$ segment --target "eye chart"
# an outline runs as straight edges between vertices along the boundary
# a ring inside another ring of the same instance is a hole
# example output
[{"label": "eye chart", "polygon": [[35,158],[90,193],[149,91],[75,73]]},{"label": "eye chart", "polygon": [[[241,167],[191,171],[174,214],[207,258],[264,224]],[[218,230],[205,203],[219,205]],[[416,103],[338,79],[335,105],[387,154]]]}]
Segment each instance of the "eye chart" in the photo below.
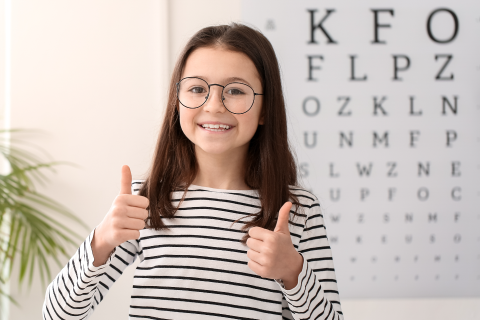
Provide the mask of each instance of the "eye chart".
[{"label": "eye chart", "polygon": [[334,258],[340,294],[347,298],[418,297],[465,297],[480,296],[480,1],[259,1],[243,0],[243,20],[261,30],[273,44],[280,61],[289,117],[289,136],[296,149],[304,184],[320,199]]}]

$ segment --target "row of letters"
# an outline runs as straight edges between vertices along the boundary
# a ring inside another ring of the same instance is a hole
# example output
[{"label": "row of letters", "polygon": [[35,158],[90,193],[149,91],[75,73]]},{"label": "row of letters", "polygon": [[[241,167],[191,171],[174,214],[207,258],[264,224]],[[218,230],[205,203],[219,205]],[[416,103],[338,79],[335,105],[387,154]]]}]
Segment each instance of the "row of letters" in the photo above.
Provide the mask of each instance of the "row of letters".
[{"label": "row of letters", "polygon": [[[439,214],[436,212],[430,212],[426,215],[418,214],[414,215],[414,213],[405,213],[403,218],[401,218],[405,223],[410,224],[416,222],[425,222],[435,224],[440,221]],[[358,213],[356,216],[352,217],[348,214],[346,219],[352,218],[359,224],[363,224],[367,222],[367,215],[364,213]],[[459,212],[454,212],[450,217],[445,219],[445,216],[443,216],[444,220],[443,221],[456,223],[460,223],[461,213]],[[341,220],[342,215],[339,213],[328,213],[328,220],[332,223],[339,223],[342,219]],[[380,218],[383,223],[389,223],[393,220],[392,214],[388,213],[383,213]],[[369,218],[368,221],[376,221],[373,219]],[[397,217],[393,218],[397,220]],[[413,218],[416,216],[416,219]]]},{"label": "row of letters", "polygon": [[[429,257],[428,261],[439,262],[443,261],[458,262],[460,261],[460,254],[456,254],[452,257],[450,256],[447,258],[444,257],[442,260],[442,256],[438,254],[436,254],[432,256],[434,257]],[[419,259],[421,258],[417,255],[412,256],[414,257],[404,258],[400,257],[402,256],[397,255],[393,257],[393,261],[395,262],[399,262],[403,261],[408,262],[420,262],[425,260],[423,259]],[[372,263],[378,263],[380,259],[376,256],[371,256],[370,258],[366,258],[366,260]],[[363,258],[361,259],[355,256],[351,256],[349,259],[351,263],[355,263],[364,260]]]},{"label": "row of letters", "polygon": [[[454,41],[458,34],[459,30],[459,20],[457,14],[452,10],[448,8],[437,8],[429,13],[426,20],[426,33],[430,39],[435,43],[444,44]],[[317,15],[318,9],[312,9],[308,8],[306,11],[310,24],[308,45],[316,45],[320,44],[317,38],[317,33],[322,32],[327,41],[325,42],[330,45],[337,45],[338,41],[332,37],[331,33],[328,32],[324,24],[331,14],[332,15],[336,10],[334,9],[325,9],[326,13],[320,20]],[[383,45],[387,44],[385,38],[381,39],[380,34],[381,29],[387,29],[392,27],[390,23],[381,22],[380,19],[393,19],[395,15],[395,8],[385,8],[379,9],[372,8],[371,11],[373,19],[373,38],[370,44],[379,45]],[[442,39],[435,31],[433,27],[433,21],[442,15],[448,16],[453,23],[453,27],[449,36]],[[350,20],[348,23],[350,26]]]},{"label": "row of letters", "polygon": [[[440,60],[443,64],[441,64],[436,72],[431,77],[436,81],[455,81],[454,73],[447,69],[450,62],[453,58],[453,54],[434,54],[434,60],[436,61]],[[393,64],[392,81],[403,81],[403,74],[410,69],[412,59],[408,55],[402,54],[392,54]],[[307,81],[314,82],[319,81],[319,73],[323,65],[328,59],[322,54],[317,54],[313,55],[306,55],[307,63],[308,75],[306,79]],[[345,76],[349,81],[357,81],[366,82],[369,78],[367,73],[358,71],[357,68],[361,61],[359,56],[355,54],[350,54],[348,58],[350,65],[350,72],[349,77]],[[376,65],[375,67],[377,71],[382,69],[381,66]],[[422,62],[422,68],[425,68]]]},{"label": "row of letters", "polygon": [[[439,100],[440,103],[439,114],[443,116],[447,116],[451,115],[456,116],[458,115],[458,103],[459,97],[457,94],[450,97],[442,95]],[[309,117],[314,117],[320,114],[321,110],[321,103],[319,98],[315,96],[307,96],[302,103],[302,110],[305,115]],[[336,115],[340,117],[351,117],[354,113],[354,107],[350,106],[352,100],[351,96],[338,96],[337,99],[338,102]],[[388,96],[372,96],[373,107],[372,116],[389,116],[390,114],[385,104],[388,99]],[[415,117],[423,116],[424,115],[422,107],[415,106],[415,96],[408,96],[408,115]]]},{"label": "row of letters", "polygon": [[[441,195],[442,197],[450,199],[454,201],[462,201],[462,188],[458,186],[454,186],[449,191]],[[420,187],[415,191],[411,191],[412,195],[416,196],[417,200],[424,202],[429,200],[431,194],[430,190],[426,187]],[[341,195],[342,193],[340,188],[329,188],[329,201],[337,202],[341,200]],[[358,199],[363,202],[370,199],[371,193],[369,188],[362,187],[358,189]],[[397,194],[397,188],[393,187],[386,188],[386,197],[387,201],[395,201],[395,197]],[[353,200],[350,197],[348,200],[349,201]]]},{"label": "row of letters", "polygon": [[[373,172],[374,164],[375,163],[371,162],[365,163],[357,162],[354,164],[359,177],[370,178]],[[394,178],[399,177],[400,169],[397,161],[391,161],[385,163],[385,167],[381,169],[385,177]],[[461,168],[461,161],[451,161],[449,165],[443,167],[442,174],[454,177],[459,177],[462,175]],[[414,169],[417,177],[430,177],[432,167],[430,161],[418,162]],[[328,178],[338,178],[343,176],[341,170],[335,163],[331,162],[328,165],[329,171]],[[302,177],[308,177],[310,174],[310,165],[306,161],[299,164],[300,173]]]},{"label": "row of letters", "polygon": [[[435,243],[438,239],[437,240],[437,235],[433,234],[419,236],[415,237],[415,242],[412,234],[406,234],[402,240],[407,244],[418,243],[419,241],[423,242],[427,242],[431,244]],[[458,233],[453,235],[449,241],[453,242],[453,243],[457,244],[461,243],[462,238],[461,234]],[[389,243],[389,239],[395,236],[390,236],[390,238],[386,235],[380,235],[378,240],[381,244],[385,244]],[[335,235],[330,235],[329,237],[330,243],[335,244],[340,244],[339,236]],[[360,245],[364,243],[364,238],[361,234],[354,237],[353,242]],[[445,234],[441,237],[445,238]]]},{"label": "row of letters", "polygon": [[[452,274],[451,273],[449,277],[442,276],[442,278],[439,274],[431,275],[427,276],[429,277],[421,277],[418,275],[416,275],[412,277],[407,277],[406,279],[403,275],[401,278],[402,281],[407,280],[411,280],[420,281],[425,279],[433,279],[437,280],[444,279],[452,279],[459,280],[461,276],[457,273],[453,274],[455,275]],[[376,281],[379,280],[375,274],[371,278],[372,281]],[[392,278],[396,281],[400,280],[400,276],[396,275]],[[354,277],[356,276],[350,276],[350,281],[351,281],[359,280]],[[381,280],[385,280],[386,276],[382,276],[384,277],[381,277]],[[480,275],[478,275],[476,280],[480,280]]]},{"label": "row of letters", "polygon": [[[372,147],[375,148],[379,147],[388,148],[390,147],[390,132],[388,131],[380,132],[372,131],[371,135]],[[338,144],[339,148],[350,148],[354,147],[354,132],[352,131],[344,132],[339,130],[338,135]],[[303,144],[306,148],[310,149],[317,148],[319,137],[318,131],[303,131]],[[455,145],[454,143],[458,138],[458,132],[455,130],[446,130],[440,135],[444,136],[440,138],[445,147],[451,148]],[[421,131],[417,130],[410,130],[406,136],[405,141],[409,148],[415,148],[420,146]],[[329,138],[332,134],[327,134]]]}]

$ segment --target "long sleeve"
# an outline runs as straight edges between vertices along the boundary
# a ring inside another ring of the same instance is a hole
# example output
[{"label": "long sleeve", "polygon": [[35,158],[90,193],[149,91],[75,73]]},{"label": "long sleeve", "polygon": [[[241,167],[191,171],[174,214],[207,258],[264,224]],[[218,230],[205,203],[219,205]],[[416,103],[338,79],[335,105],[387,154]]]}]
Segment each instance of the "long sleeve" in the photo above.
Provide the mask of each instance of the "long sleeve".
[{"label": "long sleeve", "polygon": [[42,310],[43,319],[53,320],[54,319],[88,319],[95,309],[102,301],[114,283],[121,275],[127,266],[133,263],[137,256],[138,248],[138,244],[137,240],[129,240],[116,247],[104,265],[96,267],[93,265],[94,257],[91,247],[91,243],[95,230],[93,230],[79,248],[74,255],[47,288],[44,302]]},{"label": "long sleeve", "polygon": [[303,257],[303,267],[298,277],[298,281],[297,286],[287,291],[279,281],[286,302],[283,306],[288,306],[289,310],[284,310],[284,318],[291,319],[290,316],[295,320],[306,319],[320,319],[343,320],[338,290],[332,257],[332,253],[327,236],[322,213],[317,198],[305,210],[308,214],[297,250]]}]

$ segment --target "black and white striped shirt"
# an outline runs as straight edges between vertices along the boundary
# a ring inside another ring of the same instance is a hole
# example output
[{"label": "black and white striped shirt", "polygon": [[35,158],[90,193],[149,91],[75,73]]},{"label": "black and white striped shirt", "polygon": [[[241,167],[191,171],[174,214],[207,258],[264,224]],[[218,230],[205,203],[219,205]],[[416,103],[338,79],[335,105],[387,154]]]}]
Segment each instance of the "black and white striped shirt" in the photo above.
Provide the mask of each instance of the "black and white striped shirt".
[{"label": "black and white striped shirt", "polygon": [[[94,230],[87,238],[67,264],[47,288],[43,309],[43,319],[87,319],[92,313],[127,267],[138,257],[140,262],[135,272],[129,314],[129,319],[339,319],[343,319],[331,251],[318,200],[314,195],[303,189],[291,187],[305,210],[305,216],[295,217],[291,214],[289,228],[294,247],[304,258],[304,263],[295,288],[287,290],[276,280],[259,277],[248,266],[247,247],[239,241],[245,233],[240,229],[244,222],[232,224],[237,219],[248,214],[258,212],[261,204],[256,190],[223,190],[191,185],[183,202],[173,219],[164,219],[164,223],[171,229],[158,231],[148,228],[141,230],[139,239],[127,241],[118,246],[104,265],[97,267],[93,266],[94,257],[90,246]],[[180,190],[173,193],[173,202],[176,207],[183,194]],[[140,181],[133,181],[137,192]]]}]

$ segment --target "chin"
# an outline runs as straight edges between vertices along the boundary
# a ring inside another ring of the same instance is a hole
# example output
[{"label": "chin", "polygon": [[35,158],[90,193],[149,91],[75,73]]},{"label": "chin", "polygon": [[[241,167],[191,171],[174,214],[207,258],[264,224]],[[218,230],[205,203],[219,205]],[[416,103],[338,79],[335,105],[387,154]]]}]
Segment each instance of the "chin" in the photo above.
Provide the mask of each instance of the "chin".
[{"label": "chin", "polygon": [[218,145],[208,144],[206,145],[195,145],[199,148],[204,152],[208,154],[217,155],[223,154],[228,152],[232,149],[228,147],[223,145]]},{"label": "chin", "polygon": [[202,148],[203,151],[208,154],[216,155],[220,155],[228,152],[230,150],[226,148]]}]

